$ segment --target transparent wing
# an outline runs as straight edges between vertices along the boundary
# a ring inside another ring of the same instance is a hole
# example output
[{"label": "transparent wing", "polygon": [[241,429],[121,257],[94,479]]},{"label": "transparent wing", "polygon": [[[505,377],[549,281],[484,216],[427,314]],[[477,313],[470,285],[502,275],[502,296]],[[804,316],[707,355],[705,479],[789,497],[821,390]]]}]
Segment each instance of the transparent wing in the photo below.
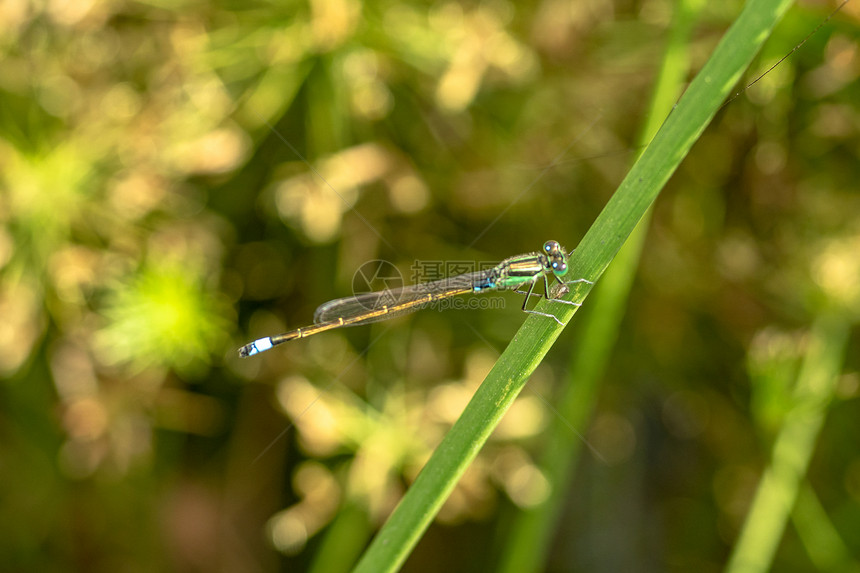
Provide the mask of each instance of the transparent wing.
[{"label": "transparent wing", "polygon": [[[411,313],[421,309],[441,298],[472,292],[475,288],[484,286],[492,276],[493,269],[489,269],[456,276],[436,281],[376,292],[364,293],[327,302],[317,308],[314,315],[314,323],[318,324],[335,320],[340,318],[349,319],[387,307],[391,311],[385,314],[373,316],[365,320],[358,320],[348,326],[362,325],[389,319]],[[424,304],[413,304],[422,299],[427,299],[429,294],[432,298]]]}]

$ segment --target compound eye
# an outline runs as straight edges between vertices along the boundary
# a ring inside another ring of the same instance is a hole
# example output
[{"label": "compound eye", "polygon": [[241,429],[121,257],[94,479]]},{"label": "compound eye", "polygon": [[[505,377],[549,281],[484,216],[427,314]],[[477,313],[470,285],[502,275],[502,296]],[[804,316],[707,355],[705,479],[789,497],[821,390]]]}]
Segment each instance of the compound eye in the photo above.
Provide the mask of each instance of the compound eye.
[{"label": "compound eye", "polygon": [[560,259],[558,260],[554,260],[551,264],[552,269],[553,273],[557,275],[562,276],[567,272],[567,265],[565,261]]},{"label": "compound eye", "polygon": [[544,249],[547,254],[554,254],[560,252],[560,245],[557,241],[551,240],[544,243]]}]

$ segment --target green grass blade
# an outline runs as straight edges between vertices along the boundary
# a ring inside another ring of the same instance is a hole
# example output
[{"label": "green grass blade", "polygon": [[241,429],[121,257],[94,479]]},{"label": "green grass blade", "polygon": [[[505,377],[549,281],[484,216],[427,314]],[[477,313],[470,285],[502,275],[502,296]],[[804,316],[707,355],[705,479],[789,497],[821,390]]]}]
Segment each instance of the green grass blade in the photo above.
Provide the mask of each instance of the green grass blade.
[{"label": "green grass blade", "polygon": [[307,573],[327,573],[347,571],[357,557],[366,543],[371,531],[371,521],[365,508],[359,504],[347,503],[341,507],[336,519],[329,527],[309,569]]},{"label": "green grass blade", "polygon": [[792,523],[812,562],[818,571],[851,571],[852,560],[852,553],[817,496],[811,485],[807,482],[800,487],[792,515]]},{"label": "green grass blade", "polygon": [[775,442],[769,467],[765,470],[726,570],[732,573],[756,573],[770,570],[776,550],[800,489],[829,405],[834,396],[851,325],[844,317],[822,316],[816,322],[811,332],[809,345],[795,389],[793,407],[787,414]]},{"label": "green grass blade", "polygon": [[[603,278],[590,303],[587,316],[579,325],[581,342],[574,350],[567,382],[555,404],[556,410],[552,425],[547,429],[539,463],[541,470],[551,485],[551,492],[542,503],[520,511],[508,534],[499,570],[510,573],[542,570],[567,490],[562,484],[568,484],[584,444],[580,434],[572,430],[586,427],[591,416],[605,368],[615,342],[644,242],[650,219],[650,210],[628,239]],[[697,15],[704,3],[700,0],[682,0],[678,5],[669,34],[661,69],[654,87],[651,106],[638,143],[643,147],[652,139],[677,99],[689,69],[688,42]]]},{"label": "green grass blade", "polygon": [[[751,0],[726,34],[710,59],[583,239],[570,261],[570,276],[596,280],[605,270],[660,191],[719,108],[779,19],[791,4],[790,0]],[[533,316],[527,319],[452,428],[442,441],[416,480],[382,528],[356,567],[359,572],[393,571],[400,567],[497,424],[559,335],[562,327],[545,318]],[[573,308],[544,301],[538,307],[544,312],[554,311],[566,323],[574,313]],[[590,289],[581,287],[573,290],[571,300],[582,300]]]}]

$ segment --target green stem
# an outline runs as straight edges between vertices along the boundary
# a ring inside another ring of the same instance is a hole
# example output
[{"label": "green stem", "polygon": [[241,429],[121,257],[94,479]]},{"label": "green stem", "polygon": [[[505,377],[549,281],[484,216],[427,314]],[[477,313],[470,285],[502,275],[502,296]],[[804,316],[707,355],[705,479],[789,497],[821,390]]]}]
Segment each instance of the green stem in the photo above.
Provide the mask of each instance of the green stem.
[{"label": "green stem", "polygon": [[765,470],[740,535],[726,570],[732,573],[755,573],[769,570],[788,518],[795,503],[830,402],[834,394],[848,338],[849,324],[839,317],[823,316],[818,319],[813,327],[808,348],[794,394],[794,405],[787,415],[775,442],[769,467]]},{"label": "green stem", "polygon": [[[787,0],[750,0],[722,40],[712,56],[585,236],[570,259],[570,275],[596,281],[607,267],[699,136],[704,130],[791,2]],[[484,443],[559,335],[562,327],[542,317],[530,316],[499,359],[460,417],[442,441],[414,483],[384,525],[356,567],[357,572],[395,571],[402,565]],[[543,312],[553,312],[566,323],[573,316],[574,308],[543,300],[537,307]],[[579,284],[568,297],[582,301],[591,288]]]},{"label": "green stem", "polygon": [[[569,428],[586,428],[597,398],[600,382],[616,338],[647,232],[650,215],[650,211],[639,223],[603,277],[584,320],[580,325],[580,342],[573,354],[568,381],[559,399],[552,425],[546,432],[546,441],[539,465],[551,485],[550,495],[540,504],[521,511],[509,533],[499,571],[511,573],[542,570],[552,538],[553,530],[564,504],[565,486],[573,473],[584,443],[580,435]],[[651,106],[638,144],[643,147],[653,138],[677,98],[689,66],[687,44],[695,17],[703,4],[703,0],[682,0],[678,5],[669,34],[662,66],[654,87]]]}]

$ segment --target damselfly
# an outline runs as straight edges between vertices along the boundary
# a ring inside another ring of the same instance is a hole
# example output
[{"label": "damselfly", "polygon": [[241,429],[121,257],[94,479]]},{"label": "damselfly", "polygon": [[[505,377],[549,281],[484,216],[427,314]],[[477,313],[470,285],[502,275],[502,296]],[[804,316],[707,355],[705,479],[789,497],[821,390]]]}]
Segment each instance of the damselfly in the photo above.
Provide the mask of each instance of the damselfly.
[{"label": "damselfly", "polygon": [[[533,292],[538,281],[543,279],[544,297],[548,300],[575,306],[581,304],[559,298],[568,291],[564,288],[555,296],[551,296],[548,276],[552,275],[562,286],[575,283],[594,283],[582,278],[566,282],[562,279],[568,272],[568,254],[558,242],[551,240],[544,243],[542,251],[515,256],[504,260],[493,268],[459,275],[445,279],[377,292],[364,293],[327,302],[318,307],[314,316],[314,324],[274,336],[261,338],[240,348],[239,355],[245,357],[254,355],[288,341],[309,336],[337,328],[373,323],[416,311],[440,300],[463,294],[508,290],[514,290],[526,295],[521,309],[525,312],[551,318],[562,324],[554,315],[528,309],[527,304],[530,296],[541,294]],[[519,290],[527,286],[527,290]]]}]

